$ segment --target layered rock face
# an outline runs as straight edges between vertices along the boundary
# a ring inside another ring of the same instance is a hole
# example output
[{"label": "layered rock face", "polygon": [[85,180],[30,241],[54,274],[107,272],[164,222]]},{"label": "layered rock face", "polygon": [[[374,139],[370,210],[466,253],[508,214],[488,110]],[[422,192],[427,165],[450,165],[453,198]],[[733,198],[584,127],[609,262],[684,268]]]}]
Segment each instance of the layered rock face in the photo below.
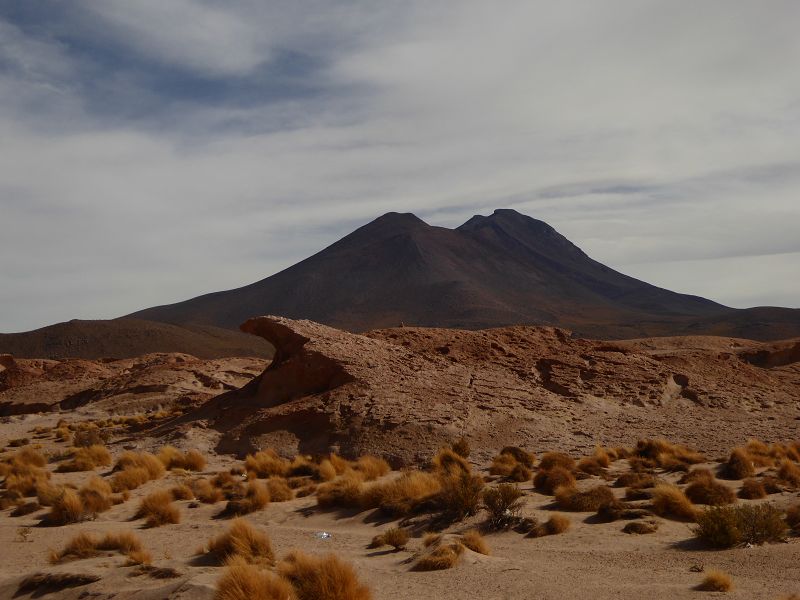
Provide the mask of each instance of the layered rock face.
[{"label": "layered rock face", "polygon": [[288,452],[316,453],[337,450],[349,456],[369,452],[385,455],[397,465],[423,461],[440,446],[463,435],[485,452],[510,443],[533,449],[561,449],[579,453],[596,444],[632,444],[640,437],[665,437],[709,451],[721,451],[752,437],[772,440],[795,438],[800,414],[800,366],[796,341],[767,344],[730,338],[700,337],[658,338],[612,342],[577,339],[564,329],[521,326],[478,331],[426,328],[381,329],[361,336],[309,321],[267,316],[247,320],[241,330],[263,337],[277,348],[274,362],[242,389],[218,396],[180,419],[174,426],[187,428],[200,421],[220,433],[218,450],[240,453],[271,445]]}]

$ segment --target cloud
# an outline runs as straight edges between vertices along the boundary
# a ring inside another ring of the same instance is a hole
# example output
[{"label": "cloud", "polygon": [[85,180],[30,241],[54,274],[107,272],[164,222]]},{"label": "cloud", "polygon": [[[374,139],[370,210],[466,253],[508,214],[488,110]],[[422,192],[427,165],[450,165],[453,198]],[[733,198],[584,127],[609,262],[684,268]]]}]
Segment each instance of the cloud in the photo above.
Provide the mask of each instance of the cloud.
[{"label": "cloud", "polygon": [[[97,2],[32,1],[0,7],[0,200],[5,228],[0,243],[0,330],[21,330],[73,317],[107,317],[260,279],[307,256],[386,210],[413,211],[433,224],[455,227],[473,214],[507,205],[549,222],[599,261],[659,285],[705,295],[728,304],[785,304],[800,295],[800,277],[788,277],[800,246],[796,233],[800,219],[800,75],[791,59],[800,53],[795,27],[800,5],[790,1],[748,6],[719,1],[690,5],[649,1],[480,3],[411,2],[271,3],[251,1]],[[712,287],[706,284],[717,260],[749,269],[721,269]]]}]

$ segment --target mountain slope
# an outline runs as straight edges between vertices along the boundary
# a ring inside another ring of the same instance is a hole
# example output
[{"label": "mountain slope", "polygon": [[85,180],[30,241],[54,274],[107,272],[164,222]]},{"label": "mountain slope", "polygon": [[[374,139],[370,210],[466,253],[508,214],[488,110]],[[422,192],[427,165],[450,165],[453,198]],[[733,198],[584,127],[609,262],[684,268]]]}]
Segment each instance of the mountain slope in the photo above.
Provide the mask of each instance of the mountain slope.
[{"label": "mountain slope", "polygon": [[604,338],[624,338],[711,331],[724,336],[731,330],[752,332],[757,339],[800,336],[800,310],[781,315],[779,326],[749,327],[750,322],[762,318],[694,296],[674,293],[624,275],[593,260],[550,226],[512,210],[497,210],[490,217],[476,216],[454,230],[430,226],[412,214],[389,213],[360,228],[320,252],[275,275],[242,288],[205,295],[184,302],[147,309],[130,316],[175,324],[207,324],[232,329],[253,315],[272,314],[308,319],[356,332],[401,324],[473,329],[514,324],[543,324],[569,328],[581,335]]},{"label": "mountain slope", "polygon": [[19,358],[47,358],[52,359],[75,358],[91,359],[106,358],[129,358],[156,352],[181,352],[201,358],[213,358],[235,356],[272,357],[272,348],[265,341],[238,332],[211,326],[192,326],[182,327],[166,323],[152,322],[136,319],[123,318],[112,320],[74,320],[23,333],[0,334],[0,354],[11,354]]}]

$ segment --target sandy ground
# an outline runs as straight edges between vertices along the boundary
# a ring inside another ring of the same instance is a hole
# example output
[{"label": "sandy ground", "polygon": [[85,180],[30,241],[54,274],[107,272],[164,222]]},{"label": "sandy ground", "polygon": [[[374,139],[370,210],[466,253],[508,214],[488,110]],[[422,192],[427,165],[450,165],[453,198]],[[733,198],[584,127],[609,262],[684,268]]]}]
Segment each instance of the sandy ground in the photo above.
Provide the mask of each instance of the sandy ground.
[{"label": "sandy ground", "polygon": [[[479,598],[486,600],[594,598],[598,599],[699,598],[717,595],[691,589],[704,577],[697,568],[719,567],[733,576],[735,589],[725,597],[776,600],[800,591],[800,538],[794,537],[783,543],[721,551],[702,550],[696,544],[688,524],[658,518],[661,527],[655,534],[638,536],[622,533],[623,521],[600,524],[586,522],[592,513],[567,513],[573,525],[565,534],[532,539],[511,531],[487,535],[491,557],[467,551],[461,563],[451,570],[423,573],[410,570],[412,555],[423,546],[420,538],[412,538],[407,550],[398,552],[366,548],[373,536],[395,522],[380,521],[372,511],[353,514],[319,511],[314,496],[271,505],[244,518],[268,533],[278,558],[294,547],[313,554],[332,552],[352,563],[377,600],[413,599],[432,600]],[[132,520],[139,499],[151,491],[181,481],[186,476],[169,472],[163,479],[149,483],[134,491],[130,500],[99,515],[95,521],[57,527],[43,527],[38,524],[46,509],[23,517],[10,517],[10,510],[0,512],[0,598],[29,598],[15,595],[22,576],[36,572],[94,573],[102,577],[98,582],[42,597],[72,598],[211,599],[222,568],[205,564],[194,555],[204,542],[228,528],[229,520],[213,518],[225,503],[189,508],[189,501],[180,501],[181,523],[147,530],[141,520]],[[48,549],[60,549],[76,532],[101,532],[133,529],[153,555],[155,567],[174,567],[181,575],[170,580],[138,575],[138,567],[123,567],[125,558],[116,554],[52,566],[47,561]],[[519,486],[525,493],[524,515],[546,519],[552,510],[552,498],[534,492],[530,481]],[[54,419],[49,414],[0,426],[3,441]],[[86,481],[92,473],[53,474],[54,483]],[[797,491],[769,496],[770,501],[785,505],[799,501]],[[226,457],[211,457],[208,474],[235,464]],[[476,525],[481,518],[481,514],[471,521],[455,525],[445,532],[452,535]],[[626,470],[625,460],[613,464],[611,475]],[[595,477],[578,482],[582,488],[598,482]],[[330,532],[329,539],[318,539],[317,532]],[[108,470],[98,469],[97,474],[106,475]],[[115,454],[122,448],[112,445]]]}]

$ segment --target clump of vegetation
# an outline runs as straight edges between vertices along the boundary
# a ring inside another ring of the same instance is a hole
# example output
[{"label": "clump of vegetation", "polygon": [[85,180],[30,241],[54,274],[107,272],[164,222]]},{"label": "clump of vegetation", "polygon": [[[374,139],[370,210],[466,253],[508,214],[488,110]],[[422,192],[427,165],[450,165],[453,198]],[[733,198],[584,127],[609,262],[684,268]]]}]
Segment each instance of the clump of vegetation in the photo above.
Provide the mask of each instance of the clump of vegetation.
[{"label": "clump of vegetation", "polygon": [[638,441],[636,447],[633,452],[635,456],[642,460],[639,467],[657,466],[667,471],[688,471],[690,465],[704,462],[705,458],[701,453],[682,445],[674,444],[662,439],[647,439]]},{"label": "clump of vegetation", "polygon": [[45,517],[46,522],[53,525],[63,525],[72,523],[76,523],[82,520],[84,516],[84,510],[82,501],[77,491],[70,488],[61,488],[60,492],[51,505],[50,511]]},{"label": "clump of vegetation", "polygon": [[746,499],[761,499],[766,498],[767,494],[763,483],[757,479],[749,478],[744,480],[741,488],[738,494],[739,498]]},{"label": "clump of vegetation", "polygon": [[789,459],[783,459],[780,463],[777,473],[779,479],[795,487],[800,486],[800,468]]},{"label": "clump of vegetation", "polygon": [[399,551],[405,548],[410,538],[410,537],[406,529],[396,527],[388,529],[383,533],[374,537],[370,545],[371,548],[377,548],[388,545],[393,547],[395,551]]},{"label": "clump of vegetation", "polygon": [[117,492],[135,489],[149,481],[161,478],[165,472],[165,468],[159,459],[150,453],[126,451],[121,454],[113,468],[114,474],[111,481],[112,489]]},{"label": "clump of vegetation", "polygon": [[530,528],[529,537],[542,537],[552,535],[557,535],[568,531],[571,525],[570,519],[564,515],[555,512],[545,523],[538,523],[534,522]]},{"label": "clump of vegetation", "polygon": [[202,551],[215,558],[218,563],[223,563],[232,558],[237,557],[250,564],[274,564],[274,555],[269,537],[262,531],[257,529],[244,519],[238,518],[232,521],[230,527],[226,532],[214,538],[208,542],[208,549]]},{"label": "clump of vegetation", "polygon": [[695,587],[698,591],[721,592],[727,592],[733,590],[733,585],[732,578],[726,573],[720,570],[714,569],[709,569],[706,574],[702,582]]},{"label": "clump of vegetation", "polygon": [[459,562],[464,550],[464,546],[459,542],[448,544],[444,544],[440,541],[429,546],[426,552],[424,552],[413,566],[413,570],[418,571],[428,571],[443,570],[453,568]]},{"label": "clump of vegetation", "polygon": [[269,496],[271,502],[283,502],[292,500],[294,497],[294,492],[285,478],[277,477],[272,477],[267,480],[266,485]]},{"label": "clump of vegetation", "polygon": [[574,486],[576,482],[574,475],[566,468],[557,465],[549,469],[540,469],[534,478],[533,483],[535,488],[539,491],[545,494],[552,495],[558,487],[567,486]]},{"label": "clump of vegetation", "polygon": [[466,438],[462,436],[462,437],[451,445],[452,450],[457,454],[463,458],[468,458],[471,452],[471,448]]},{"label": "clump of vegetation", "polygon": [[61,551],[50,551],[50,562],[54,564],[60,563],[70,560],[89,558],[96,556],[103,551],[115,551],[127,556],[133,555],[136,560],[149,562],[149,557],[144,550],[140,539],[131,531],[108,533],[101,538],[85,533],[79,533],[72,538]]},{"label": "clump of vegetation", "polygon": [[516,446],[507,446],[503,448],[498,456],[494,457],[493,462],[489,470],[490,474],[503,476],[513,481],[522,482],[527,481],[531,478],[533,465],[535,460],[534,455]]},{"label": "clump of vegetation", "polygon": [[250,477],[261,478],[267,478],[271,476],[278,476],[285,477],[288,473],[290,465],[289,461],[282,458],[272,449],[266,449],[253,454],[248,454],[245,459],[245,467]]},{"label": "clump of vegetation", "polygon": [[67,462],[60,464],[56,470],[58,472],[76,472],[91,471],[98,467],[111,465],[111,455],[105,446],[97,444],[80,447],[75,449],[72,459]]},{"label": "clump of vegetation", "polygon": [[560,508],[566,510],[580,512],[597,511],[602,505],[610,503],[614,501],[615,497],[611,489],[604,485],[598,485],[588,490],[581,492],[574,487],[564,486],[557,488],[555,492],[556,501]]},{"label": "clump of vegetation", "polygon": [[485,485],[482,477],[466,472],[443,477],[440,481],[441,490],[437,499],[437,503],[443,514],[452,520],[460,520],[477,513],[480,508],[482,496]]},{"label": "clump of vegetation", "polygon": [[660,484],[655,487],[653,491],[652,504],[653,511],[660,516],[689,521],[694,521],[697,516],[697,509],[687,497],[681,489],[674,485]]},{"label": "clump of vegetation", "polygon": [[[365,490],[362,475],[350,471],[332,481],[319,485],[316,494],[318,506],[322,508],[357,508],[364,504],[364,496]],[[387,496],[395,498],[400,494],[393,493],[396,485],[393,481],[388,483],[376,485],[371,490],[370,503],[377,507]],[[409,473],[421,473],[416,470]]]},{"label": "clump of vegetation", "polygon": [[736,496],[733,490],[726,485],[712,478],[713,479],[703,479],[697,480],[690,484],[685,490],[685,494],[694,504],[703,504],[717,506],[731,504],[736,501]]},{"label": "clump of vegetation", "polygon": [[628,523],[623,527],[622,532],[629,534],[637,534],[639,535],[655,533],[658,529],[658,521],[650,520],[652,521],[632,521]]},{"label": "clump of vegetation", "polygon": [[748,543],[753,544],[760,544],[782,540],[786,533],[787,525],[780,510],[769,504],[764,503],[753,505],[713,507],[699,514],[694,532],[696,536],[714,547],[726,548]]},{"label": "clump of vegetation", "polygon": [[751,477],[755,474],[755,471],[752,459],[746,450],[742,448],[735,448],[731,453],[726,463],[723,464],[720,474],[724,479],[739,480]]},{"label": "clump of vegetation", "polygon": [[483,491],[482,499],[484,507],[488,514],[487,525],[493,529],[503,529],[512,525],[518,517],[519,512],[522,507],[522,493],[516,485],[503,483],[494,488],[488,488]]},{"label": "clump of vegetation", "polygon": [[478,531],[474,529],[466,532],[460,536],[460,540],[461,544],[474,552],[485,555],[490,555],[490,549],[484,538]]},{"label": "clump of vegetation", "polygon": [[169,492],[174,500],[191,500],[195,498],[194,492],[190,486],[184,483],[181,483],[170,488]]},{"label": "clump of vegetation", "polygon": [[263,509],[270,501],[270,497],[269,492],[264,485],[256,481],[252,481],[248,483],[243,497],[229,500],[223,512],[226,515],[234,515],[239,516],[247,514]]},{"label": "clump of vegetation", "polygon": [[787,509],[786,520],[789,526],[795,531],[800,532],[800,504],[796,504]]},{"label": "clump of vegetation", "polygon": [[202,471],[206,465],[206,459],[198,450],[192,449],[185,453],[182,452],[173,446],[168,445],[161,448],[157,456],[167,470],[182,469],[188,471]]},{"label": "clump of vegetation", "polygon": [[545,471],[553,469],[555,467],[561,467],[571,472],[575,467],[575,460],[570,456],[564,453],[558,452],[546,452],[541,458],[539,465],[539,469]]},{"label": "clump of vegetation", "polygon": [[431,461],[433,471],[443,477],[456,476],[462,473],[471,473],[471,467],[465,458],[449,448],[441,448]]},{"label": "clump of vegetation", "polygon": [[78,491],[85,512],[89,514],[94,515],[104,512],[110,509],[113,505],[123,501],[123,497],[119,496],[113,496],[110,484],[100,477],[94,476]]},{"label": "clump of vegetation", "polygon": [[298,551],[293,551],[288,554],[284,560],[279,563],[277,568],[280,575],[290,582],[294,589],[298,600],[371,600],[372,595],[368,587],[360,583],[353,567],[332,554],[321,557],[310,556]]},{"label": "clump of vegetation", "polygon": [[180,512],[177,507],[173,503],[173,498],[171,492],[164,490],[158,490],[150,494],[143,498],[135,515],[135,518],[145,518],[147,527],[157,527],[168,524],[176,524],[180,522]]},{"label": "clump of vegetation", "polygon": [[227,566],[216,586],[214,600],[293,600],[297,599],[291,584],[281,577],[240,560],[234,558]]},{"label": "clump of vegetation", "polygon": [[654,487],[656,483],[656,479],[652,474],[633,471],[628,471],[628,472],[621,474],[614,483],[615,487]]},{"label": "clump of vegetation", "polygon": [[213,504],[222,500],[223,496],[222,491],[216,487],[206,478],[195,479],[191,484],[191,488],[195,498],[201,502],[207,504]]}]

